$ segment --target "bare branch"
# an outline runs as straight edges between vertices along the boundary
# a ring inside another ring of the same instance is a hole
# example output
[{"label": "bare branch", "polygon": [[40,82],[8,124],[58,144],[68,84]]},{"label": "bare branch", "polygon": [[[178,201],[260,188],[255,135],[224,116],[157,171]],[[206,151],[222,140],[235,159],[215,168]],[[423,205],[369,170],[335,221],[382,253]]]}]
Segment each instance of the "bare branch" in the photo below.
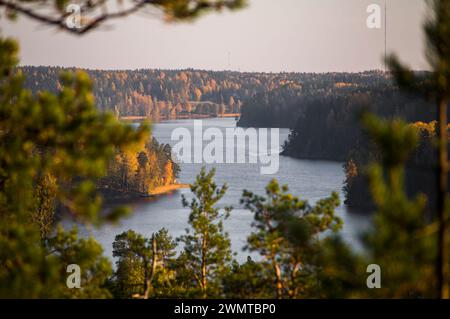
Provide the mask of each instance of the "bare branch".
[{"label": "bare branch", "polygon": [[[107,20],[123,17],[130,15],[137,12],[147,6],[157,7],[171,20],[186,20],[196,18],[201,12],[212,11],[221,11],[224,7],[233,10],[243,7],[246,3],[245,0],[220,0],[216,1],[202,0],[187,0],[183,1],[167,2],[159,0],[129,0],[133,4],[126,8],[121,8],[117,11],[111,12],[107,12],[107,0],[99,0],[95,2],[90,0],[86,0],[80,1],[80,12],[84,20],[81,26],[77,28],[68,25],[66,20],[72,14],[67,12],[60,12],[56,14],[44,13],[34,6],[38,0],[32,1],[26,1],[0,0],[0,6],[11,12],[20,14],[45,24],[55,26],[63,30],[76,35],[82,35],[94,29]],[[50,8],[50,1],[41,0],[39,4],[44,7]]]},{"label": "bare branch", "polygon": [[[58,27],[73,34],[80,35],[84,34],[99,26],[99,25],[108,20],[127,16],[136,12],[146,5],[149,4],[155,4],[155,0],[142,0],[137,2],[131,7],[111,13],[105,12],[90,20],[80,28],[75,28],[69,27],[66,23],[66,19],[69,14],[68,13],[64,13],[57,17],[40,13],[30,8],[5,0],[0,0],[0,6],[2,6],[9,10],[17,12],[35,20],[49,25],[53,25]],[[85,6],[82,11],[87,11],[92,8],[87,9]]]}]

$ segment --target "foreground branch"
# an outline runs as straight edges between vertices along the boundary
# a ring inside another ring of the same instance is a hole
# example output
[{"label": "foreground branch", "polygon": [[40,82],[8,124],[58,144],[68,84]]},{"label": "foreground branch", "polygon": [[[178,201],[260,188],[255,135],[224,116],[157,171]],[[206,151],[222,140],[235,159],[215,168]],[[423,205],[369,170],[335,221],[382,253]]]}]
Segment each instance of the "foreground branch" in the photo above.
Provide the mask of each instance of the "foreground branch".
[{"label": "foreground branch", "polygon": [[[94,29],[107,20],[123,17],[127,16],[136,12],[148,4],[155,4],[155,0],[142,0],[135,3],[132,7],[115,12],[109,13],[104,13],[90,20],[79,28],[69,27],[66,20],[70,13],[64,13],[57,17],[40,13],[30,8],[5,0],[0,0],[0,5],[13,12],[17,12],[35,20],[50,25],[56,26],[73,34],[80,35],[84,34]],[[95,6],[90,8],[93,9],[98,8]]]}]

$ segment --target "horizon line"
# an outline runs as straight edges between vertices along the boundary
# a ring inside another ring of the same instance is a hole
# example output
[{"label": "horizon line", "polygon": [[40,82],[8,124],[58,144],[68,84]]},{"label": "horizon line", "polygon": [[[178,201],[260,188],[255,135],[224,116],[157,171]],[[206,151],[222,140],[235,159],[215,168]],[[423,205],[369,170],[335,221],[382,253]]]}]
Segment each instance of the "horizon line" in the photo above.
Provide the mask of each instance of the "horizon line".
[{"label": "horizon line", "polygon": [[[20,65],[20,64],[16,67],[23,68],[47,68],[70,69],[74,69],[90,71],[108,71],[113,72],[136,71],[154,70],[163,71],[187,71],[218,72],[224,72],[244,74],[314,74],[322,74],[345,73],[349,74],[372,73],[391,73],[391,70],[386,71],[382,69],[368,69],[357,71],[245,71],[226,69],[206,69],[189,67],[185,68],[116,68],[118,69],[110,68],[93,68],[73,66],[40,65]],[[410,71],[414,72],[431,72],[430,70],[422,69],[423,70],[418,69]]]}]

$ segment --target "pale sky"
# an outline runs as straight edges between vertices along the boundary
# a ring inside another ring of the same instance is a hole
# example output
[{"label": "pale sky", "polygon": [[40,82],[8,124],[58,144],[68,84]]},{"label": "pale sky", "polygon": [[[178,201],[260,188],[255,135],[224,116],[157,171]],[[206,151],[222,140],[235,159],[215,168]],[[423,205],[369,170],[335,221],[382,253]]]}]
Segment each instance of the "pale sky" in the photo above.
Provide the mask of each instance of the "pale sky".
[{"label": "pale sky", "polygon": [[[174,69],[189,68],[215,70],[229,69],[228,53],[230,53],[230,66],[231,70],[273,72],[287,71],[304,72],[359,71],[383,68],[382,58],[384,53],[384,29],[370,29],[366,27],[367,6],[371,4],[384,5],[384,0],[252,0],[247,8],[237,12],[206,15],[192,23],[169,24],[153,17],[138,15],[108,22],[108,27],[80,37],[74,36],[40,24],[23,17],[14,22],[7,22],[2,18],[0,22],[1,35],[16,37],[20,43],[22,65],[72,66],[95,69],[124,69],[153,68]],[[425,69],[427,65],[423,57],[423,35],[421,30],[425,11],[425,0],[386,0],[388,5],[388,51],[398,53],[402,59],[415,69]]]}]

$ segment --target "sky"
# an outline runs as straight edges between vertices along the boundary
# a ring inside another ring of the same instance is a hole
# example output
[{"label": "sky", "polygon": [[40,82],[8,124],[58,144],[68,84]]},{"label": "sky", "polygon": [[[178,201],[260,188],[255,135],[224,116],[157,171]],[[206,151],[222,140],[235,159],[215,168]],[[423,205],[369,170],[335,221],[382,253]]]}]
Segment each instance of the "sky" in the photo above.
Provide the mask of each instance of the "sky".
[{"label": "sky", "polygon": [[129,69],[150,68],[173,69],[193,68],[197,69],[272,72],[355,72],[383,68],[384,44],[384,29],[369,29],[365,23],[369,15],[366,11],[370,4],[382,5],[387,1],[387,50],[399,55],[403,61],[416,70],[428,68],[423,53],[423,39],[422,26],[426,8],[424,0],[250,0],[249,6],[241,11],[208,14],[191,23],[168,23],[154,16],[135,15],[106,23],[108,28],[101,28],[81,37],[69,34],[22,17],[15,22],[0,20],[0,31],[3,36],[10,36],[19,39],[21,65],[63,66],[96,69]]}]

